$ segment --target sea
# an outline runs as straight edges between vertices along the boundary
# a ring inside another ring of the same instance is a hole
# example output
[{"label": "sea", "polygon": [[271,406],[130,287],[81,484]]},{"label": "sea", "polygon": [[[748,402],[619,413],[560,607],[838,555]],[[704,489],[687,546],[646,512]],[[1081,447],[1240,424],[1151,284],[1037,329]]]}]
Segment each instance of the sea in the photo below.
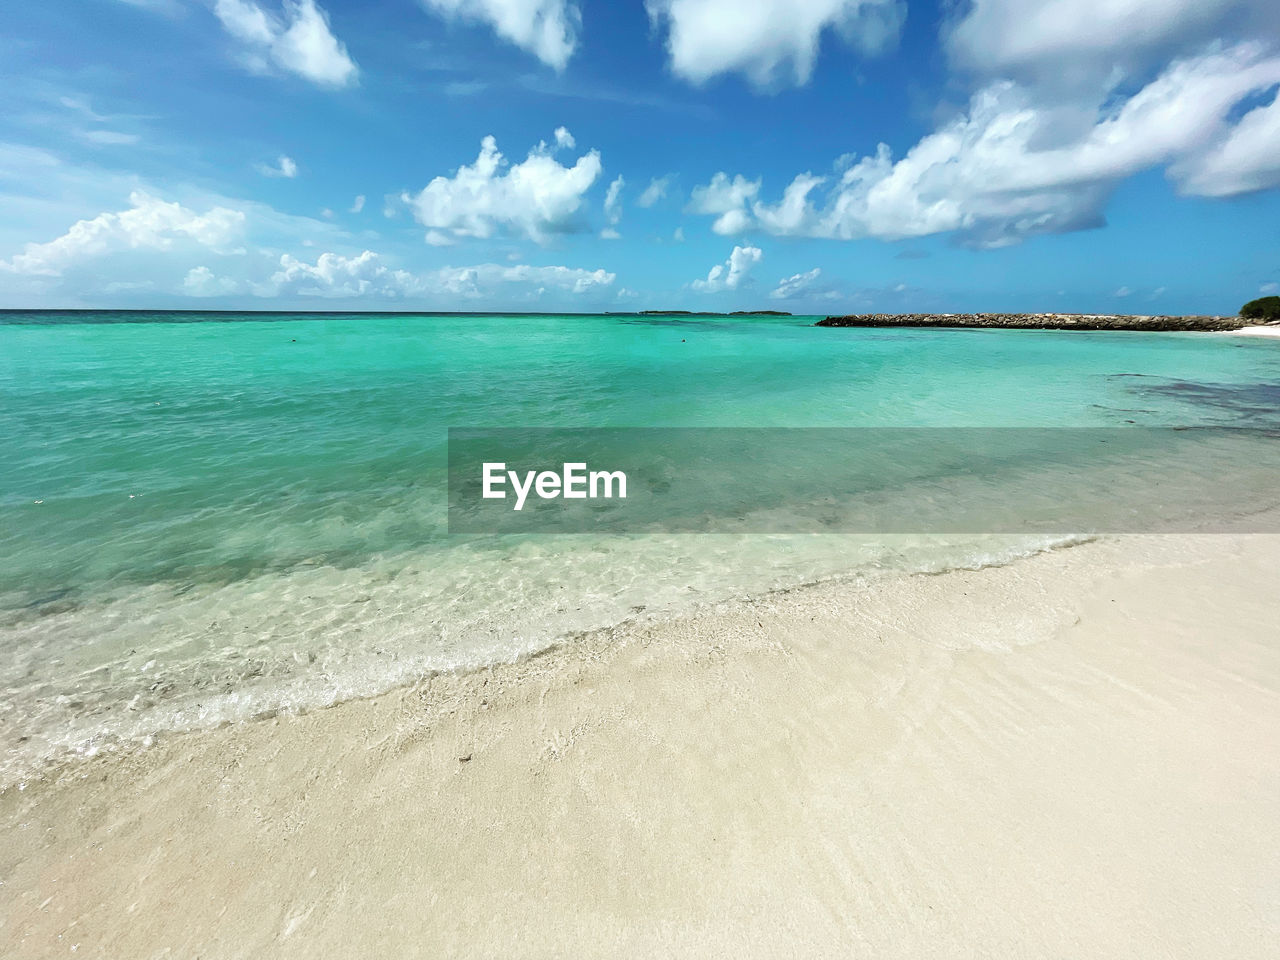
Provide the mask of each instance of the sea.
[{"label": "sea", "polygon": [[[830,329],[798,316],[540,315],[9,311],[0,315],[0,783],[17,783],[60,759],[145,744],[157,736],[372,696],[441,672],[474,670],[536,654],[592,631],[629,629],[717,604],[822,580],[846,579],[851,590],[870,580],[1003,563],[1108,531],[1033,526],[868,532],[777,521],[787,503],[770,503],[770,522],[702,532],[651,524],[604,532],[451,532],[447,489],[449,428],[700,428],[917,429],[1079,431],[1214,427],[1257,431],[1213,453],[1213,474],[1191,479],[1237,519],[1280,498],[1271,461],[1280,427],[1280,340],[1219,334],[948,329]],[[951,477],[999,501],[1033,466],[1006,452],[976,470],[963,456],[930,463],[930,501]],[[900,505],[924,498],[898,462],[893,486]],[[1083,469],[1071,484],[1105,497],[1111,481]],[[752,469],[748,452],[740,463],[714,465],[742,477]]]}]

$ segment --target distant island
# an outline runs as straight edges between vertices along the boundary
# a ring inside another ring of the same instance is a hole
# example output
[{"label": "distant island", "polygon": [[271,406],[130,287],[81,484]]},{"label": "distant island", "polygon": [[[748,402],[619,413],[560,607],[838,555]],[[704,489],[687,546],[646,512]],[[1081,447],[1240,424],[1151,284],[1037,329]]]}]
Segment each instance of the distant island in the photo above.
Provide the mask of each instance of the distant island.
[{"label": "distant island", "polygon": [[821,327],[934,327],[1048,329],[1091,331],[1114,330],[1145,331],[1221,331],[1238,329],[1250,325],[1250,321],[1236,316],[1104,315],[1044,313],[1028,314],[980,313],[976,314],[877,314],[830,316],[815,323]]},{"label": "distant island", "polygon": [[[669,310],[641,310],[638,315],[653,316],[723,316],[727,314],[705,311]],[[726,315],[733,316],[792,316],[790,312],[770,310],[757,310],[755,311],[734,311]]]}]

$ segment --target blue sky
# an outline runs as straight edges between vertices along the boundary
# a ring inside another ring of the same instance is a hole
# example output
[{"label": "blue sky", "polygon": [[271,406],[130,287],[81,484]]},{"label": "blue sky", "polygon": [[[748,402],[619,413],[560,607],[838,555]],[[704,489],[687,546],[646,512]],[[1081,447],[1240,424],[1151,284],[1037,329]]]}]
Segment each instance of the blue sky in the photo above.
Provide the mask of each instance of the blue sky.
[{"label": "blue sky", "polygon": [[488,310],[779,309],[802,313],[928,310],[1063,310],[1123,312],[1232,312],[1246,299],[1280,289],[1280,4],[1264,0],[636,0],[47,0],[8,6],[0,18],[0,306]]}]

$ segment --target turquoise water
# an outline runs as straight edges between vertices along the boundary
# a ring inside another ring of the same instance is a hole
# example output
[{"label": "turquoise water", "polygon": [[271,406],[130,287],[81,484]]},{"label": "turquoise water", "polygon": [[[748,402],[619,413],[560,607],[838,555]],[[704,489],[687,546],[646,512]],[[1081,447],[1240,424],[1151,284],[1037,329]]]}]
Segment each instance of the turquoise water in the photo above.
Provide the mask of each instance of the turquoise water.
[{"label": "turquoise water", "polygon": [[0,722],[10,776],[61,750],[87,751],[165,730],[233,720],[270,709],[310,707],[383,690],[434,670],[466,668],[524,655],[573,633],[816,578],[853,573],[869,576],[1002,560],[1064,539],[1019,537],[694,536],[447,537],[443,455],[449,426],[967,426],[1276,425],[1280,416],[1280,342],[1218,335],[988,331],[819,329],[810,318],[550,316],[7,314],[0,317],[0,683],[6,694]]}]

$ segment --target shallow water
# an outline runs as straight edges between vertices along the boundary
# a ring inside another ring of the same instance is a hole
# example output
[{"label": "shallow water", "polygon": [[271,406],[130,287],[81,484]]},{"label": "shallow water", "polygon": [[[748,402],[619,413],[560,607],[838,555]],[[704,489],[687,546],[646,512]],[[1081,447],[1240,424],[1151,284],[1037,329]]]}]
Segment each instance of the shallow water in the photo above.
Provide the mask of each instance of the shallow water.
[{"label": "shallow water", "polygon": [[150,734],[376,693],[436,670],[468,668],[527,654],[573,634],[637,618],[676,615],[698,604],[832,576],[876,576],[1002,561],[1070,539],[1076,530],[1020,535],[847,535],[447,536],[444,446],[448,427],[799,426],[1280,426],[1280,343],[1206,334],[817,329],[812,318],[647,318],[631,316],[8,314],[0,317],[0,730],[5,757],[0,783],[63,750],[89,751]]}]

